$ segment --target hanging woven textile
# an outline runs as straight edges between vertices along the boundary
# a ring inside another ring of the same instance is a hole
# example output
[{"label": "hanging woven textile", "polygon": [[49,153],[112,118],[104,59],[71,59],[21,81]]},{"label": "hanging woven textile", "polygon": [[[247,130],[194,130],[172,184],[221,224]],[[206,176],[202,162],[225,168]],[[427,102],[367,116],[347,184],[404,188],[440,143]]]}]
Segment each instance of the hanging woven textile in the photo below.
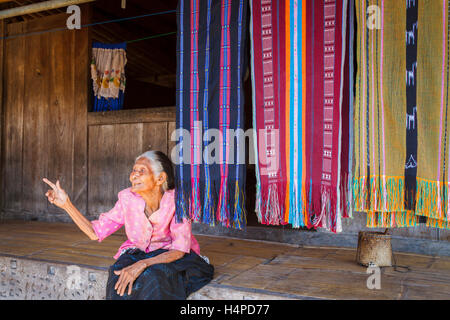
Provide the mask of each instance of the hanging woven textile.
[{"label": "hanging woven textile", "polygon": [[[355,25],[354,20],[354,0],[349,0],[346,20],[345,46],[344,69],[342,77],[343,85],[341,112],[341,127],[340,176],[340,206],[341,214],[343,218],[353,218],[352,207],[352,183],[353,147],[353,108],[354,86],[354,30]],[[346,10],[344,6],[344,12]]]},{"label": "hanging woven textile", "polygon": [[[259,221],[264,224],[292,224],[293,228],[303,227],[314,228],[321,227],[336,232],[341,231],[341,184],[347,189],[347,180],[342,182],[341,175],[348,179],[348,163],[341,169],[341,161],[348,161],[349,149],[344,150],[348,155],[341,158],[341,142],[348,144],[349,131],[348,120],[341,122],[343,97],[346,28],[348,3],[344,0],[293,1],[275,0],[251,0],[252,22],[251,29],[253,97],[253,123],[257,133],[255,135],[257,160],[257,202],[256,209]],[[346,108],[348,117],[349,104],[347,95]],[[342,123],[348,127],[342,130]],[[347,204],[344,198],[346,213]]]},{"label": "hanging woven textile", "polygon": [[[428,226],[450,229],[450,104],[450,0],[417,0],[418,12],[417,66],[417,141],[417,187],[415,211],[416,215],[426,216]],[[412,68],[407,65],[407,70]],[[410,120],[410,114],[406,118]]]},{"label": "hanging woven textile", "polygon": [[175,149],[177,218],[189,218],[193,221],[213,225],[217,224],[242,230],[246,223],[244,198],[245,176],[245,141],[234,136],[243,137],[244,113],[243,76],[246,70],[245,52],[247,28],[247,10],[248,2],[244,0],[180,0],[178,5],[177,62],[177,145]]},{"label": "hanging woven textile", "polygon": [[410,227],[419,224],[419,216],[428,216],[427,225],[445,228],[449,227],[449,194],[450,172],[448,164],[450,155],[450,145],[447,141],[448,123],[450,115],[447,111],[449,99],[448,94],[448,69],[449,45],[448,14],[449,0],[409,0],[405,1],[365,0],[356,0],[356,11],[358,24],[357,41],[357,61],[358,65],[354,109],[354,164],[353,197],[354,211],[367,212],[367,225],[371,227]]},{"label": "hanging woven textile", "polygon": [[95,42],[94,41],[93,46],[91,68],[91,76],[93,81],[94,101],[93,111],[100,111],[117,110],[122,109],[123,105],[126,80],[125,77],[125,67],[127,62],[126,53],[126,43],[114,44],[106,44]]}]

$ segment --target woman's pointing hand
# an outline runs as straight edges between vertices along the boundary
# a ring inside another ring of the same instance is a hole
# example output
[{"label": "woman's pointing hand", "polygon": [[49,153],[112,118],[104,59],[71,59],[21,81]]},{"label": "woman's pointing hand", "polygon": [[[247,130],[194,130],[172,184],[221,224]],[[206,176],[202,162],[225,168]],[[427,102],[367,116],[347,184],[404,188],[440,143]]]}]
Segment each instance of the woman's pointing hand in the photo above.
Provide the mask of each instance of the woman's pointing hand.
[{"label": "woman's pointing hand", "polygon": [[56,181],[56,184],[54,184],[50,181],[44,177],[43,181],[49,185],[52,189],[47,191],[46,195],[48,199],[49,202],[61,208],[63,208],[66,203],[67,203],[68,197],[67,193],[62,189],[60,185],[59,180]]}]

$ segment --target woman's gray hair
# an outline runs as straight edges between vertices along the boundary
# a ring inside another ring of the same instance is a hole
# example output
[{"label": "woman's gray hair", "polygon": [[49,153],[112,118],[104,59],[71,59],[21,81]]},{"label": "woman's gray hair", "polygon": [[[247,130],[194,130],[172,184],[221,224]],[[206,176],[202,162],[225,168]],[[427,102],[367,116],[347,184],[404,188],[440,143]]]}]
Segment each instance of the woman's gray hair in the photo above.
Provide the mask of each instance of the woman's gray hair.
[{"label": "woman's gray hair", "polygon": [[[163,165],[160,160],[160,158],[158,155],[157,151],[156,151],[150,150],[152,151],[147,151],[140,155],[135,159],[135,163],[138,159],[143,158],[148,159],[150,164],[152,172],[156,176],[154,177],[159,177],[159,175],[163,172],[165,172]],[[166,179],[162,186],[164,192],[168,190],[169,189],[168,184],[168,180]]]}]

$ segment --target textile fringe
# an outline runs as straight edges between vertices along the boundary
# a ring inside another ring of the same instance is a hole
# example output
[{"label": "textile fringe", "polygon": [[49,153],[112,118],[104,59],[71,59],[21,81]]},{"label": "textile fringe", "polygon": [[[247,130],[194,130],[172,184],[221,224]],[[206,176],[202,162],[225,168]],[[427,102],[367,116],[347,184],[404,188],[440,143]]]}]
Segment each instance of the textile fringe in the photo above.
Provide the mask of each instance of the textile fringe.
[{"label": "textile fringe", "polygon": [[370,185],[367,187],[367,177],[353,178],[353,210],[361,212],[404,212],[404,177],[371,176],[369,180]]},{"label": "textile fringe", "polygon": [[450,222],[448,221],[440,220],[432,218],[427,218],[427,221],[426,226],[428,227],[432,227],[437,228],[450,230]]},{"label": "textile fringe", "polygon": [[419,221],[419,217],[415,215],[414,211],[408,211],[404,212],[368,212],[367,217],[366,226],[370,228],[391,228],[414,227],[418,225]]},{"label": "textile fringe", "polygon": [[341,199],[340,204],[340,210],[342,213],[342,217],[345,218],[350,218],[351,216],[351,195],[349,181],[348,177],[349,179],[348,173],[345,173],[341,175],[340,184],[340,195]]},{"label": "textile fringe", "polygon": [[[319,186],[313,187],[309,182],[303,188],[295,187],[292,193],[287,195],[282,192],[286,189],[281,182],[275,182],[262,190],[268,190],[262,194],[261,210],[257,212],[258,220],[261,224],[274,225],[284,225],[288,223],[292,225],[292,228],[296,228],[307,227],[308,229],[321,227],[336,233],[338,231],[337,220],[339,212],[337,205],[336,193],[332,192],[332,186]],[[296,192],[301,192],[300,200],[297,196]],[[281,199],[288,199],[285,201],[278,201]],[[348,182],[344,182],[346,186]],[[345,206],[350,205],[346,203]]]},{"label": "textile fringe", "polygon": [[216,197],[214,197],[214,188],[211,188],[211,182],[208,178],[206,181],[205,189],[203,194],[205,195],[203,209],[202,218],[202,223],[207,224],[211,226],[215,226],[215,215],[213,214],[215,206],[215,201]]},{"label": "textile fringe", "polygon": [[228,178],[226,177],[222,177],[219,195],[218,203],[217,212],[216,216],[219,223],[228,228],[230,227],[230,216],[229,195],[230,193],[228,189]]},{"label": "textile fringe", "polygon": [[[417,177],[416,181],[417,185],[416,200],[416,206],[415,210],[416,214],[443,221],[448,223],[450,221],[449,217],[450,213],[449,206],[450,206],[449,197],[449,187],[446,182],[441,184],[440,182],[421,179]],[[439,223],[435,224],[439,226]]]},{"label": "textile fringe", "polygon": [[234,210],[233,224],[233,228],[237,229],[242,230],[245,228],[246,224],[246,214],[244,206],[243,207],[244,201],[244,194],[243,190],[240,190],[239,186],[238,181],[236,181],[235,188]]},{"label": "textile fringe", "polygon": [[193,186],[191,195],[191,199],[190,214],[192,221],[197,223],[201,221],[201,203],[199,189],[199,183],[198,179],[191,179],[192,180],[191,182]]},{"label": "textile fringe", "polygon": [[339,213],[337,209],[337,205],[336,192],[333,192],[331,186],[322,186],[321,190],[322,198],[322,210],[321,215],[322,217],[321,222],[322,226],[321,227],[326,229],[335,233],[337,232],[337,216]]},{"label": "textile fringe", "polygon": [[[175,213],[176,221],[180,222],[184,219],[189,219],[193,222],[200,222],[211,226],[215,226],[219,223],[225,226],[240,229],[245,228],[246,219],[245,215],[244,198],[244,192],[237,187],[235,189],[235,184],[226,186],[227,190],[227,195],[225,200],[223,198],[225,194],[222,188],[222,199],[218,199],[221,191],[218,186],[224,187],[224,184],[216,180],[213,180],[208,183],[199,182],[193,190],[191,181],[177,184],[175,191],[176,203]],[[237,201],[230,210],[231,197]],[[194,203],[196,198],[199,203]],[[233,192],[233,198],[229,195]]]},{"label": "textile fringe", "polygon": [[416,182],[416,177],[414,176],[405,176],[405,201],[404,208],[406,211],[415,210],[416,204],[416,193],[417,189]]},{"label": "textile fringe", "polygon": [[279,199],[284,199],[283,187],[281,182],[277,181],[278,182],[273,182],[266,188],[261,196],[261,200],[260,211],[258,217],[260,223],[267,225],[285,225],[284,216],[285,208],[282,201]]},{"label": "textile fringe", "polygon": [[[259,179],[256,180],[258,180],[256,186],[256,192],[255,207],[255,211],[259,223],[263,223],[262,220],[263,220],[262,215],[262,202],[261,191],[261,187]],[[259,173],[257,172],[256,174],[258,175]],[[256,170],[258,170],[257,168]]]},{"label": "textile fringe", "polygon": [[346,188],[346,192],[348,193],[347,204],[348,216],[349,218],[353,218],[353,199],[352,184],[352,180],[353,180],[350,174],[349,175],[347,178],[348,181],[347,182],[346,186],[343,187]]},{"label": "textile fringe", "polygon": [[175,189],[175,199],[176,203],[175,214],[176,221],[177,223],[181,223],[184,219],[191,219],[190,214],[190,195],[188,194],[184,191],[182,190],[191,190],[191,186],[189,181],[189,183],[184,182],[186,183],[178,183]]},{"label": "textile fringe", "polygon": [[[241,230],[245,229],[246,223],[246,214],[244,198],[244,190],[240,189],[237,181],[232,185],[227,185],[227,178],[220,183],[215,180],[204,183],[199,182],[193,190],[190,182],[184,182],[182,187],[180,182],[175,189],[176,197],[176,208],[175,213],[177,223],[182,222],[183,219],[189,219],[194,223],[200,222],[212,226],[219,224]],[[230,209],[231,197],[234,201],[234,205]]]}]

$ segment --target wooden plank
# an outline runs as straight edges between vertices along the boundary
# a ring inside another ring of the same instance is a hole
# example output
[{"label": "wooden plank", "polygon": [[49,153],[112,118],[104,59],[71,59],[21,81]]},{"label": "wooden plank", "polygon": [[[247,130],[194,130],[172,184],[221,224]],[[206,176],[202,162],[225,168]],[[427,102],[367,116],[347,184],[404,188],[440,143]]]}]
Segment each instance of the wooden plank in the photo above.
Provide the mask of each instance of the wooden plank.
[{"label": "wooden plank", "polygon": [[124,189],[130,187],[129,177],[136,157],[141,154],[143,142],[142,143],[143,135],[143,123],[139,124],[125,124],[115,125],[115,161],[113,169],[114,173],[114,183],[113,192],[116,198],[119,192]]},{"label": "wooden plank", "polygon": [[167,149],[167,122],[161,123],[143,123],[143,138],[142,153],[149,150],[160,151],[166,153]]},{"label": "wooden plank", "polygon": [[217,278],[217,282],[225,281],[225,279],[229,279],[249,270],[265,262],[267,260],[263,258],[252,257],[246,256],[239,256],[234,259],[226,264],[218,265],[216,261],[215,256],[212,260],[208,255],[208,257],[215,268],[215,278]]},{"label": "wooden plank", "polygon": [[354,259],[350,259],[350,260],[346,258],[342,259],[333,259],[315,258],[308,256],[304,256],[302,257],[293,255],[285,254],[280,254],[268,264],[273,265],[289,267],[300,269],[314,269],[338,271],[355,272],[355,273],[366,274],[367,268],[358,264]]},{"label": "wooden plank", "polygon": [[15,28],[8,29],[7,36],[9,37],[13,37],[17,36],[24,39],[28,37],[26,34],[28,33],[60,28],[66,28],[66,21],[68,16],[65,12],[61,14],[48,16],[37,19],[33,19],[22,23],[27,25],[27,30],[22,30]]},{"label": "wooden plank", "polygon": [[162,107],[160,108],[154,108],[130,110],[121,110],[102,112],[90,112],[88,115],[88,125],[116,124],[134,123],[151,122],[164,122],[175,121],[176,118],[175,107]]},{"label": "wooden plank", "polygon": [[[3,158],[2,173],[3,179],[2,183],[3,187],[3,208],[20,211],[22,208],[22,152],[23,130],[24,84],[25,68],[24,70],[25,52],[25,43],[24,38],[17,38],[6,40],[5,57],[5,103],[4,120],[5,125],[3,139],[4,153],[2,154]],[[8,31],[23,32],[24,23],[12,24],[8,26]]]},{"label": "wooden plank", "polygon": [[289,274],[293,272],[296,269],[284,267],[276,267],[276,268],[265,265],[260,265],[254,268],[253,268],[234,277],[225,278],[220,284],[234,285],[233,286],[250,288],[259,289],[266,289],[270,290],[274,283],[282,280],[287,278]]},{"label": "wooden plank", "polygon": [[0,244],[0,255],[4,255],[23,256],[39,252],[43,249],[40,244],[38,244],[28,243],[25,247],[24,245],[11,240],[5,240],[7,241],[2,241]]},{"label": "wooden plank", "polygon": [[[66,31],[51,33],[50,46],[50,61],[51,71],[49,104],[48,121],[48,178],[52,181],[59,179],[62,187],[70,193],[72,185],[72,169],[73,135],[74,125],[73,121],[74,115],[74,107],[73,100],[74,84],[72,80],[72,65],[74,60],[73,44],[71,32]],[[47,202],[49,211],[54,213],[61,214],[61,210],[52,205]]]},{"label": "wooden plank", "polygon": [[49,125],[48,99],[51,94],[49,84],[51,81],[52,74],[49,63],[49,48],[51,40],[50,34],[42,34],[25,38],[26,50],[25,69],[26,69],[24,85],[26,89],[24,97],[23,154],[23,192],[22,199],[25,212],[33,217],[40,216],[47,208],[47,200],[44,193],[50,188],[41,179],[47,176],[47,159],[53,155],[48,153],[48,144],[47,129]]},{"label": "wooden plank", "polygon": [[81,251],[75,250],[53,249],[49,249],[41,252],[31,254],[26,256],[27,258],[43,260],[48,260],[57,262],[61,262],[79,265],[84,265],[100,267],[104,267],[106,268],[113,264],[115,260],[111,257],[107,258],[99,255],[94,255],[86,254]]},{"label": "wooden plank", "polygon": [[52,0],[50,1],[46,1],[38,3],[34,3],[24,6],[7,9],[0,11],[0,19],[4,19],[21,16],[28,15],[35,13],[46,11],[54,12],[54,9],[58,9],[64,7],[70,6],[71,5],[78,4],[95,1],[96,0],[75,0],[71,1],[61,0]]},{"label": "wooden plank", "polygon": [[117,201],[117,194],[114,193],[114,187],[115,141],[114,134],[115,130],[113,125],[105,125],[101,126],[89,126],[88,139],[89,143],[88,148],[88,216],[97,217],[99,213],[105,212],[110,210],[112,205]]},{"label": "wooden plank", "polygon": [[[278,292],[280,291],[305,296],[330,299],[399,299],[401,296],[401,286],[397,283],[391,281],[386,277],[381,276],[381,290],[371,290],[367,288],[367,278],[370,276],[366,274],[358,274],[347,272],[325,272],[321,270],[294,270],[286,276],[269,283],[265,288]],[[260,266],[251,271],[262,277],[266,272],[277,272],[274,267],[264,266]],[[250,276],[250,271],[233,279],[233,281],[238,281],[246,276]]]},{"label": "wooden plank", "polygon": [[[74,121],[73,144],[73,165],[72,190],[71,199],[74,205],[83,213],[87,213],[87,190],[88,178],[87,169],[88,138],[87,115],[89,96],[89,70],[87,66],[89,65],[89,28],[83,28],[83,29],[71,32],[74,38],[74,50],[73,54],[74,58],[74,63],[72,64],[73,72],[74,90],[73,95]],[[85,16],[85,11],[82,11],[83,16]],[[80,67],[81,66],[86,66],[86,68]]]},{"label": "wooden plank", "polygon": [[210,252],[212,251],[232,254],[239,255],[245,255],[254,257],[258,257],[267,259],[271,259],[278,255],[283,253],[290,252],[293,248],[287,245],[270,243],[258,242],[252,242],[243,240],[224,238],[223,242],[215,242],[207,245],[202,248],[202,250]]}]

